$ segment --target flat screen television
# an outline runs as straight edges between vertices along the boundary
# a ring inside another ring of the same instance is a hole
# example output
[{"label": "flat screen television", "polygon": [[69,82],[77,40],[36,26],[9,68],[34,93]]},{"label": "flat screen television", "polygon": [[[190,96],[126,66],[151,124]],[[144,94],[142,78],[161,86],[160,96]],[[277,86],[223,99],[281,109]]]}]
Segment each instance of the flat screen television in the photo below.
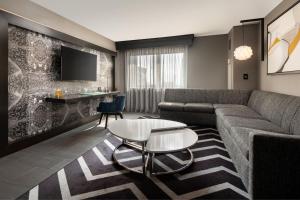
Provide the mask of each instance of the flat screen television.
[{"label": "flat screen television", "polygon": [[97,69],[97,56],[93,54],[88,53],[74,49],[68,47],[62,46],[61,49],[61,80],[81,80],[92,81],[96,81]]}]

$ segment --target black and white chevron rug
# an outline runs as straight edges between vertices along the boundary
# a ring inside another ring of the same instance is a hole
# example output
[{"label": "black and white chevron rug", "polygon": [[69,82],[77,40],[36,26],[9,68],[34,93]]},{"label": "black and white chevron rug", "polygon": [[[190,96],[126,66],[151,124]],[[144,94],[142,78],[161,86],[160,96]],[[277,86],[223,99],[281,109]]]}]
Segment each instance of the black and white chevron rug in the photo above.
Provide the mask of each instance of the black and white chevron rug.
[{"label": "black and white chevron rug", "polygon": [[[199,139],[196,145],[191,148],[195,158],[194,162],[189,168],[182,172],[174,175],[167,175],[148,178],[141,175],[130,172],[122,168],[113,162],[112,157],[113,150],[121,141],[117,138],[108,134],[105,140],[60,170],[20,197],[20,199],[116,199],[248,199],[248,194],[219,135],[217,130],[210,128],[191,127],[199,135]],[[175,168],[185,163],[185,158],[186,152],[157,156],[155,160],[155,170],[166,170]],[[133,167],[139,167],[141,164],[141,156],[137,152],[127,149],[121,149],[118,153],[123,162]]]}]

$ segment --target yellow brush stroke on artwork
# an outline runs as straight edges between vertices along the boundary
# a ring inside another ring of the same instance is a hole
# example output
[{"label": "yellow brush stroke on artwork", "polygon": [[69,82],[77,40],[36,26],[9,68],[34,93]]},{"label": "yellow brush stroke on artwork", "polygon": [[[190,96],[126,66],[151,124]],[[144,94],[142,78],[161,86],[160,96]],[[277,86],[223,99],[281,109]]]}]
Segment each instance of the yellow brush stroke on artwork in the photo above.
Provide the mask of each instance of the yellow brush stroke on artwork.
[{"label": "yellow brush stroke on artwork", "polygon": [[299,29],[297,34],[290,44],[289,47],[288,51],[288,55],[291,55],[297,46],[300,40],[300,29]]},{"label": "yellow brush stroke on artwork", "polygon": [[276,38],[272,43],[269,49],[269,52],[278,42],[279,44],[280,40],[279,38]]}]

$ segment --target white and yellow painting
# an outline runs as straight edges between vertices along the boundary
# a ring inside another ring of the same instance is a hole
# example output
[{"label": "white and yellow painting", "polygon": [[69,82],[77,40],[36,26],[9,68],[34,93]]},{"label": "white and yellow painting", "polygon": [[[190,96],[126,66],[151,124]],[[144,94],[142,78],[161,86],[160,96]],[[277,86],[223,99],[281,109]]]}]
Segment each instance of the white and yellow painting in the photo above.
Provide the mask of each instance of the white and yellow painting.
[{"label": "white and yellow painting", "polygon": [[298,71],[300,72],[300,2],[292,8],[273,22],[268,26],[268,74],[281,73],[293,72]]}]

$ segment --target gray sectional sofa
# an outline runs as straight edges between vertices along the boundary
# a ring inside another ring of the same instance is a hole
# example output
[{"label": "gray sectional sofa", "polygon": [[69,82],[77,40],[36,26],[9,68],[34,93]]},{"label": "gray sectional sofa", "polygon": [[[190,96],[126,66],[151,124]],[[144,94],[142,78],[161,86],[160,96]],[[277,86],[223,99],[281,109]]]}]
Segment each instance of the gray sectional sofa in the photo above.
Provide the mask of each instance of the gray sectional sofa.
[{"label": "gray sectional sofa", "polygon": [[262,91],[226,90],[172,89],[165,90],[165,101],[159,104],[160,114],[161,118],[174,120],[184,122],[188,124],[195,124],[209,126],[216,126],[242,179],[252,198],[300,198],[300,97]]}]

